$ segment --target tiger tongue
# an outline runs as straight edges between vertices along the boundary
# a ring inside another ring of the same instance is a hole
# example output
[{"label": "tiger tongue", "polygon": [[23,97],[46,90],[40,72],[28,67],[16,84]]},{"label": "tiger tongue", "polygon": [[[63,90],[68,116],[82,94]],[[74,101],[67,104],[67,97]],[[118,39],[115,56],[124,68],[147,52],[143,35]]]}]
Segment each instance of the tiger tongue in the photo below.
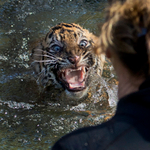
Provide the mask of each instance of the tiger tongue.
[{"label": "tiger tongue", "polygon": [[67,82],[73,86],[73,85],[76,86],[84,86],[80,83],[83,82],[85,76],[84,71],[85,68],[83,67],[78,68],[80,69],[66,69],[65,76]]}]

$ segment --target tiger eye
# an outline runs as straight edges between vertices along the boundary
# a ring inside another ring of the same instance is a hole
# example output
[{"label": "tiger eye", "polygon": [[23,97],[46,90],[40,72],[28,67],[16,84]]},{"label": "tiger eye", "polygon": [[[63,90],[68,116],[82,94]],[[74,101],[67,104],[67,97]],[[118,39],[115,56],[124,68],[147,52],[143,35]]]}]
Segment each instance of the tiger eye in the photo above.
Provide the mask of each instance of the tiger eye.
[{"label": "tiger eye", "polygon": [[86,40],[82,40],[79,45],[82,47],[86,47],[88,43],[88,41]]},{"label": "tiger eye", "polygon": [[61,49],[61,47],[57,45],[56,45],[52,46],[52,47],[54,51],[59,52]]}]

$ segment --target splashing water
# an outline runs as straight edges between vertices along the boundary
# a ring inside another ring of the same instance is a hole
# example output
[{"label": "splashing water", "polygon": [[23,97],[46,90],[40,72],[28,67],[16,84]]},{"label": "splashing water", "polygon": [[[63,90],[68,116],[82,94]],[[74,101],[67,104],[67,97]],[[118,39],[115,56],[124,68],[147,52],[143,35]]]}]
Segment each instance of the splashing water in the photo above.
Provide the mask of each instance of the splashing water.
[{"label": "splashing water", "polygon": [[[95,24],[102,23],[104,19],[103,17],[104,9],[107,4],[106,0],[60,0],[26,0],[22,1],[10,0],[4,0],[0,2],[0,133],[0,149],[50,149],[54,142],[63,135],[71,131],[84,126],[95,125],[104,122],[114,115],[117,99],[117,82],[115,74],[110,71],[111,66],[108,62],[105,66],[102,80],[97,79],[93,80],[91,86],[96,88],[90,91],[87,99],[75,106],[71,106],[67,105],[62,107],[61,104],[56,101],[48,101],[44,96],[41,98],[40,92],[42,88],[37,85],[33,77],[33,73],[30,69],[29,59],[30,55],[30,51],[29,50],[32,42],[42,37],[49,31],[49,28],[61,22],[72,22],[77,23],[99,36],[99,32]],[[58,90],[52,91],[51,99],[53,99],[53,95],[59,99]]]}]

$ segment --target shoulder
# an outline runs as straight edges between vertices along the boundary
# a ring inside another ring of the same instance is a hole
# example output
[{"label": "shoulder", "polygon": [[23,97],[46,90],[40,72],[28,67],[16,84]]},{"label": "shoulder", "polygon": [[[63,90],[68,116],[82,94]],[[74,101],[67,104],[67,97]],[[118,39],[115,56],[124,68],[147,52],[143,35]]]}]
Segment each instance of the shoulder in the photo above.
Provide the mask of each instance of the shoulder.
[{"label": "shoulder", "polygon": [[[107,130],[105,126],[103,130],[102,129],[103,128],[100,126],[90,126],[92,127],[87,127],[76,130],[64,136],[58,141],[57,141],[52,150],[59,150],[57,149],[61,150],[65,149],[68,150],[72,148],[74,150],[79,149],[80,146],[80,149],[83,149],[83,147],[86,147],[88,143],[87,142],[87,141],[90,142],[96,138],[97,138],[97,133],[98,131],[99,133],[101,129],[103,131],[100,132],[103,132],[104,132],[104,130]],[[103,136],[104,135],[100,134],[99,138],[102,138]]]},{"label": "shoulder", "polygon": [[91,150],[95,150],[99,148],[103,149],[104,148],[114,139],[129,127],[129,125],[125,123],[121,122],[116,122],[115,119],[111,119],[111,120],[107,122],[97,126],[94,126],[82,128],[72,132],[71,133],[66,135],[56,142],[52,149],[53,150],[81,150],[85,149]]}]

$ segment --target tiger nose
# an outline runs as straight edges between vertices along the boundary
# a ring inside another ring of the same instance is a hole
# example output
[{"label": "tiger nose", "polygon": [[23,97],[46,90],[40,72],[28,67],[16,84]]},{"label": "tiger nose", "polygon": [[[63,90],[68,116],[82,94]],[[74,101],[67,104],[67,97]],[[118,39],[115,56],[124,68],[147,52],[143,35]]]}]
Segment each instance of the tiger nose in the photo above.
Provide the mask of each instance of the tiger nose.
[{"label": "tiger nose", "polygon": [[68,59],[71,63],[75,64],[79,62],[80,58],[79,56],[76,56],[72,57],[68,57]]}]

